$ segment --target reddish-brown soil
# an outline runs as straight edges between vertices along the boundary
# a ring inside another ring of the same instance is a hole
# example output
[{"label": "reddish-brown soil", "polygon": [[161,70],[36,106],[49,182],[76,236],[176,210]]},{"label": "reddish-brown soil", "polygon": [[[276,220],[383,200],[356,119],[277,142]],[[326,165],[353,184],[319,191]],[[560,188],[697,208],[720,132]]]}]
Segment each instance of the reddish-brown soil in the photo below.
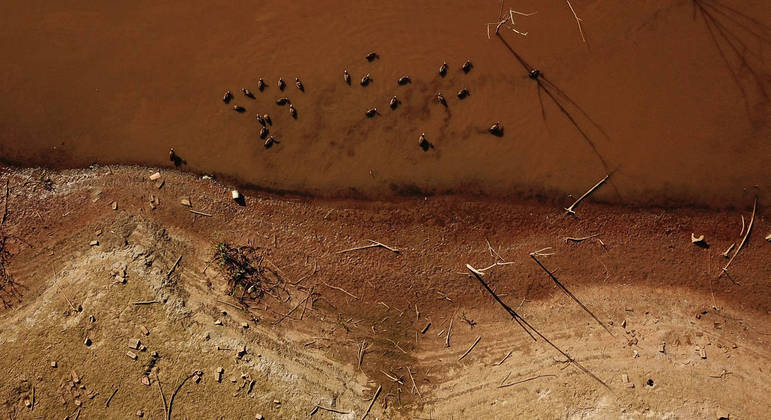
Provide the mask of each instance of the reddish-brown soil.
[{"label": "reddish-brown soil", "polygon": [[[771,2],[760,0],[685,0],[670,2],[623,2],[573,1],[588,42],[584,44],[567,2],[524,0],[506,6],[537,15],[516,20],[527,38],[504,29],[500,37],[487,38],[485,23],[494,22],[501,6],[497,0],[420,3],[406,0],[319,3],[310,1],[219,2],[189,1],[183,6],[169,1],[103,2],[5,0],[1,6],[0,48],[6,57],[0,63],[0,159],[21,164],[67,167],[113,162],[163,165],[172,146],[192,171],[221,174],[263,188],[329,195],[380,197],[397,194],[448,192],[508,196],[561,193],[577,194],[609,172],[612,186],[597,193],[595,199],[626,204],[740,206],[759,190],[769,194],[771,135],[769,96]],[[279,144],[266,152],[257,134],[256,113],[271,113]],[[274,100],[286,94],[300,112],[296,121]],[[487,134],[486,127],[500,119],[506,128],[502,139]],[[425,154],[416,144],[422,131],[436,147]],[[527,77],[528,65],[544,72],[540,85]],[[392,94],[400,98],[403,104],[394,112],[386,106]],[[367,72],[375,81],[365,89],[356,82]],[[432,99],[441,90],[449,101],[446,109]],[[475,66],[467,75],[458,68],[469,57]],[[451,66],[445,79],[436,73],[443,60]],[[288,81],[287,92],[280,93],[275,84],[280,76]],[[236,95],[229,106],[220,99],[227,88]],[[396,79],[407,73],[414,83],[397,87]],[[261,94],[256,88],[257,77],[264,77],[269,86]],[[472,94],[460,102],[454,94],[465,86]],[[363,113],[376,105],[381,115],[368,120]],[[244,86],[257,93],[254,100],[245,98],[239,91]],[[345,67],[354,75],[351,87],[342,82]],[[301,94],[292,83],[299,75],[307,90]],[[381,58],[369,64],[363,57],[376,50]],[[234,102],[247,108],[242,115],[232,111]]]},{"label": "reddish-brown soil", "polygon": [[[228,186],[173,171],[162,171],[163,188],[148,179],[155,170],[130,167],[100,167],[79,171],[8,170],[0,180],[9,184],[8,212],[2,231],[13,257],[6,263],[21,298],[0,314],[1,373],[0,398],[7,416],[22,418],[49,417],[126,418],[141,410],[146,417],[161,418],[164,411],[157,378],[167,399],[185,376],[197,369],[205,372],[200,383],[186,382],[174,401],[174,418],[253,418],[257,412],[269,418],[304,418],[317,404],[351,414],[317,411],[319,418],[361,418],[378,384],[384,388],[370,414],[374,418],[450,418],[474,415],[486,418],[622,417],[761,418],[769,415],[769,296],[771,245],[763,238],[771,232],[767,209],[759,204],[749,239],[724,276],[718,276],[727,261],[721,254],[731,243],[740,243],[741,215],[748,224],[752,207],[731,211],[637,209],[583,202],[577,209],[579,219],[564,215],[564,203],[528,202],[515,204],[455,197],[421,197],[389,202],[323,201],[246,192],[246,207],[232,202]],[[267,296],[239,311],[224,292],[225,280],[212,261],[214,243],[258,246],[268,265],[279,268],[290,296],[286,303]],[[466,262],[480,269],[496,261],[486,242],[508,263],[487,271],[484,278],[499,296],[536,328],[605,383],[607,387],[570,365],[541,339],[534,343],[465,270]],[[578,299],[608,327],[612,336],[557,287],[528,255],[546,246],[555,254],[540,259]],[[135,362],[126,355],[128,339],[140,337],[148,348]],[[344,253],[338,251],[366,244],[369,238],[400,249],[398,255],[380,247]],[[312,288],[316,300],[274,326],[276,321],[304,300]],[[691,244],[691,233],[704,234],[708,249]],[[189,197],[193,209],[213,216],[196,216],[179,202]],[[126,269],[127,284],[115,283],[114,273]],[[600,236],[578,243],[566,243],[565,237]],[[467,357],[457,360],[478,337],[482,338]],[[149,388],[140,382],[146,371],[153,371]],[[225,369],[222,384],[215,381],[217,366]],[[499,389],[499,383],[538,378]],[[153,211],[148,201],[152,193],[160,203]],[[358,350],[364,341],[366,349],[359,368]],[[234,353],[244,344],[248,353],[239,359]],[[118,392],[108,408],[104,403],[115,388]],[[166,274],[180,255],[182,259],[170,277]],[[78,374],[82,383],[72,385],[71,370]],[[161,303],[134,306],[133,302],[151,300]],[[25,406],[35,390],[34,410]],[[449,348],[444,334],[452,321]],[[411,372],[421,396],[412,391]]]}]

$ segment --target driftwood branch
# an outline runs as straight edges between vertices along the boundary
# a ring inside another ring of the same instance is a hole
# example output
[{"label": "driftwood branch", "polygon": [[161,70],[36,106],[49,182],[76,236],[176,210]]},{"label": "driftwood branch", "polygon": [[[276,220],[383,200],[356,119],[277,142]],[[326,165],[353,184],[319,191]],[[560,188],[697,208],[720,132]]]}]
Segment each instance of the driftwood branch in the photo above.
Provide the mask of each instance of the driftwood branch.
[{"label": "driftwood branch", "polygon": [[584,199],[597,189],[604,183],[606,182],[610,175],[607,175],[597,183],[580,197],[569,207],[565,209],[567,213],[575,216],[575,212],[574,210],[577,205]]}]

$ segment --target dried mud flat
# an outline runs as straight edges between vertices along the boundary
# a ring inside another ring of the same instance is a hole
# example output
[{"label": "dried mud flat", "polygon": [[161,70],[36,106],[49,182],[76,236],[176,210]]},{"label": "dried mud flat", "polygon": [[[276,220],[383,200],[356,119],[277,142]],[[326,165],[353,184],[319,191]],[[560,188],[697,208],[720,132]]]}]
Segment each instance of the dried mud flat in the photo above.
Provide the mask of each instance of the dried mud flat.
[{"label": "dried mud flat", "polygon": [[[160,170],[160,179],[150,180],[156,169],[115,166],[57,172],[35,169],[6,169],[0,178],[2,225],[7,275],[3,290],[6,306],[0,314],[0,408],[6,418],[195,418],[363,418],[525,418],[761,418],[769,416],[769,316],[771,264],[770,224],[761,196],[749,237],[724,276],[718,276],[728,260],[721,255],[731,244],[739,245],[750,222],[751,201],[733,211],[638,209],[600,205],[588,198],[576,208],[578,219],[564,213],[571,201],[508,203],[452,197],[409,198],[396,202],[329,201],[245,192],[245,207],[231,201],[229,186],[171,170]],[[226,293],[226,279],[212,259],[218,243],[252,246],[282,283],[277,295],[248,301],[248,309]],[[502,301],[576,362],[572,362],[540,338],[534,342],[466,269],[466,263],[484,271],[482,278]],[[597,319],[564,293],[528,254],[550,246],[538,259]],[[374,240],[399,251],[378,247],[339,252],[371,244]],[[690,234],[705,235],[703,247],[692,243]],[[565,239],[593,236],[580,242]]]}]

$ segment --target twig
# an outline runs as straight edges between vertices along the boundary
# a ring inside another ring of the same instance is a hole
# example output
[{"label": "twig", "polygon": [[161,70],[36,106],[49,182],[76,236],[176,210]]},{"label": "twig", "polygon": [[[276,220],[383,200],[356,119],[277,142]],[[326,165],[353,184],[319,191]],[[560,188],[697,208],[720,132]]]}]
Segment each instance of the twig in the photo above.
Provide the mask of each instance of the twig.
[{"label": "twig", "polygon": [[[174,400],[175,397],[180,390],[187,381],[193,377],[197,375],[194,373],[185,378],[179,385],[173,393],[169,401],[168,409],[166,418],[167,420],[171,420],[172,407]],[[156,376],[157,378],[157,373]],[[160,380],[159,383],[160,385]]]},{"label": "twig", "polygon": [[413,385],[413,388],[420,398],[422,399],[422,397],[416,384],[413,376],[409,367],[406,368],[410,377],[411,381]]},{"label": "twig", "polygon": [[242,307],[239,306],[232,303],[227,302],[220,300],[216,300],[216,302],[227,305],[234,308],[239,310],[246,311],[246,308]]},{"label": "twig", "polygon": [[358,367],[361,371],[361,363],[362,365],[364,355],[366,351],[366,342],[364,339],[360,345],[358,355]]},{"label": "twig", "polygon": [[298,307],[302,305],[312,296],[313,292],[313,287],[312,287],[309,292],[305,299],[298,303],[294,308],[284,315],[278,320],[273,322],[272,325],[277,325],[292,314]]},{"label": "twig", "polygon": [[511,356],[512,352],[513,351],[509,351],[505,357],[500,361],[493,365],[494,366],[499,366],[502,364]]},{"label": "twig", "polygon": [[208,217],[213,217],[213,215],[211,214],[206,213],[190,209],[189,208],[189,212],[198,215]]},{"label": "twig", "polygon": [[380,370],[383,374],[393,381],[399,384],[403,384],[403,381],[399,378],[393,377],[395,376],[390,375],[382,370]]},{"label": "twig", "polygon": [[554,274],[550,271],[539,261],[534,253],[529,254],[533,260],[545,271],[558,287],[570,297],[583,309],[593,318],[612,336],[614,335],[606,325],[601,321],[579,300],[558,280]]},{"label": "twig", "polygon": [[161,386],[161,382],[157,373],[157,371],[155,374],[156,378],[156,382],[157,382],[160,393],[161,393],[162,399],[164,406],[164,411],[165,417],[169,418],[168,417],[169,409],[166,398]]},{"label": "twig", "polygon": [[360,250],[378,247],[381,247],[397,254],[401,253],[399,250],[391,247],[382,243],[368,239],[366,240],[372,243],[368,245],[342,250],[335,253],[339,254]]},{"label": "twig", "polygon": [[177,267],[182,258],[182,255],[180,255],[176,261],[167,274],[166,279],[167,277],[167,280]]},{"label": "twig", "polygon": [[35,386],[32,386],[32,390],[31,405],[30,410],[34,410],[35,406],[36,389]]},{"label": "twig", "polygon": [[466,357],[474,348],[478,343],[481,339],[481,336],[479,336],[475,341],[469,348],[458,360],[459,361]]},{"label": "twig", "polygon": [[589,236],[583,237],[566,237],[565,240],[566,243],[570,241],[579,243],[580,242],[599,236],[599,232],[598,234],[594,234]]},{"label": "twig", "polygon": [[575,216],[575,212],[574,209],[580,202],[597,189],[610,177],[607,175],[602,179],[585,193],[580,197],[569,207],[565,209],[567,213]]},{"label": "twig", "polygon": [[453,314],[450,320],[450,321],[446,337],[446,347],[450,348],[450,337],[454,319],[455,317],[456,310]]},{"label": "twig", "polygon": [[567,3],[570,8],[570,9],[574,16],[578,26],[582,40],[586,44],[586,40],[583,32],[581,22],[583,20],[578,17],[569,0],[566,0]]},{"label": "twig", "polygon": [[159,303],[161,303],[162,302],[157,300],[153,300],[151,301],[141,301],[133,302],[134,305],[149,305]]},{"label": "twig", "polygon": [[520,325],[535,341],[535,338],[527,328],[531,330],[553,348],[569,360],[575,366],[584,373],[588,375],[604,386],[606,388],[610,390],[610,388],[607,384],[564,351],[562,350],[549,340],[541,333],[531,325],[523,318],[504,303],[500,299],[489,287],[482,279],[480,273],[476,271],[473,267],[468,264],[465,266],[471,271],[474,276],[495,299]]},{"label": "twig", "polygon": [[375,394],[372,399],[369,406],[360,420],[364,420],[369,414],[374,404],[382,390],[382,386],[380,384],[377,389]]},{"label": "twig", "polygon": [[116,388],[112,393],[108,399],[107,400],[105,404],[106,409],[109,405],[111,401],[118,391],[120,389]]},{"label": "twig", "polygon": [[741,218],[741,230],[739,236],[741,237],[743,235],[745,227],[745,220],[742,214],[741,216],[740,214]]},{"label": "twig", "polygon": [[745,244],[752,229],[753,224],[756,210],[757,202],[757,198],[756,198],[753,205],[753,210],[751,218],[744,236],[742,240],[732,256],[727,263],[722,269],[721,273],[718,277],[724,273],[728,274],[727,273],[727,269],[738,254]]},{"label": "twig", "polygon": [[359,298],[354,295],[339,287],[333,286],[330,285],[324,282],[321,283],[327,287],[328,287],[342,292],[353,298],[359,300],[357,299]]},{"label": "twig", "polygon": [[496,388],[502,388],[511,386],[519,384],[537,379],[545,377],[556,377],[556,375],[551,374],[548,374],[544,375],[540,375],[532,377],[522,380],[514,382],[507,384],[502,383]]}]

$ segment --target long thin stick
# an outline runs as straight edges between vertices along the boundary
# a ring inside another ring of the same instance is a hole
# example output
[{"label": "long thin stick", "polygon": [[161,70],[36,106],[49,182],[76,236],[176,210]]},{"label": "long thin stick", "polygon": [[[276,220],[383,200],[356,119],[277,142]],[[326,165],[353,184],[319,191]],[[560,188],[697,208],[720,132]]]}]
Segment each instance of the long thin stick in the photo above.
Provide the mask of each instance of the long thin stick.
[{"label": "long thin stick", "polygon": [[548,374],[544,375],[540,375],[528,378],[523,380],[517,381],[510,383],[506,384],[502,383],[496,388],[501,388],[508,387],[526,382],[545,377],[556,377],[556,375],[551,374]]},{"label": "long thin stick", "polygon": [[450,320],[450,321],[447,334],[446,337],[446,347],[450,348],[450,337],[452,329],[454,319],[456,311],[454,311],[452,316]]},{"label": "long thin stick", "polygon": [[459,361],[466,357],[474,348],[479,342],[481,340],[481,336],[479,336],[475,341],[469,348],[458,360]]},{"label": "long thin stick", "polygon": [[350,252],[360,250],[378,247],[381,247],[397,254],[401,253],[399,250],[391,247],[382,243],[367,239],[372,244],[343,250],[336,252],[338,254]]},{"label": "long thin stick", "polygon": [[407,370],[410,377],[411,381],[413,385],[413,388],[421,399],[422,399],[422,397],[416,384],[413,376],[409,367],[407,367]]},{"label": "long thin stick", "polygon": [[502,364],[511,356],[512,352],[513,351],[509,351],[503,359],[492,366],[499,366]]},{"label": "long thin stick", "polygon": [[[185,378],[176,389],[171,396],[168,407],[166,419],[171,420],[172,407],[174,400],[175,397],[185,383],[190,379],[197,375],[194,373]],[[156,376],[157,378],[157,373]]]},{"label": "long thin stick", "polygon": [[194,214],[203,216],[208,217],[213,217],[213,215],[206,213],[190,209],[189,208],[189,212]]},{"label": "long thin stick", "polygon": [[118,391],[120,389],[116,388],[112,393],[108,399],[107,400],[105,404],[106,409],[109,405],[111,401]]},{"label": "long thin stick", "polygon": [[153,300],[151,301],[139,301],[132,303],[135,305],[149,305],[158,303],[162,303],[161,302],[157,300]]},{"label": "long thin stick", "polygon": [[168,418],[168,410],[169,410],[166,398],[161,386],[161,382],[158,376],[157,371],[156,374],[156,381],[158,385],[159,390],[161,394],[163,403],[164,405],[164,413],[167,418]]},{"label": "long thin stick", "polygon": [[380,393],[381,393],[382,387],[383,386],[379,385],[374,396],[373,397],[367,409],[361,419],[362,420],[366,419],[366,418],[371,410]]},{"label": "long thin stick", "polygon": [[757,202],[757,198],[756,198],[753,205],[753,209],[752,216],[744,236],[740,244],[736,249],[734,253],[727,263],[722,269],[720,275],[727,272],[729,266],[738,254],[745,244],[753,226],[756,209]]},{"label": "long thin stick", "polygon": [[581,242],[598,236],[601,234],[597,233],[599,234],[594,234],[589,236],[581,237],[566,237],[565,240],[566,243],[571,241],[574,242]]},{"label": "long thin stick", "polygon": [[554,274],[550,271],[539,261],[534,253],[530,253],[530,257],[545,271],[558,287],[570,297],[583,309],[593,318],[612,336],[614,335],[605,324],[601,321],[579,300],[558,280]]},{"label": "long thin stick", "polygon": [[333,286],[330,285],[324,282],[322,282],[323,286],[324,284],[325,286],[333,289],[338,290],[346,294],[355,299],[358,299],[358,297],[354,295],[339,287]]},{"label": "long thin stick", "polygon": [[567,3],[570,8],[570,9],[574,16],[578,26],[582,40],[585,44],[586,42],[582,28],[581,22],[582,20],[578,17],[569,0],[566,0]]},{"label": "long thin stick", "polygon": [[330,412],[345,415],[350,414],[350,412],[337,410],[335,409],[325,407],[318,405],[316,405],[313,410],[312,409],[310,413],[311,417],[313,415],[320,409]]},{"label": "long thin stick", "polygon": [[576,215],[574,209],[580,202],[597,189],[609,178],[609,174],[608,174],[596,184],[580,197],[569,207],[565,209],[568,214]]},{"label": "long thin stick", "polygon": [[172,274],[179,264],[182,258],[182,255],[180,255],[176,261],[167,274],[166,278],[168,279],[170,276]]},{"label": "long thin stick", "polygon": [[553,348],[567,359],[580,370],[597,381],[610,391],[610,388],[607,384],[564,351],[562,350],[549,340],[541,333],[504,303],[500,299],[489,287],[482,279],[480,273],[476,271],[473,267],[468,264],[466,266],[477,279],[485,288],[488,292],[492,294],[498,303],[516,320],[529,335],[535,339],[527,329],[528,328],[531,330]]}]

